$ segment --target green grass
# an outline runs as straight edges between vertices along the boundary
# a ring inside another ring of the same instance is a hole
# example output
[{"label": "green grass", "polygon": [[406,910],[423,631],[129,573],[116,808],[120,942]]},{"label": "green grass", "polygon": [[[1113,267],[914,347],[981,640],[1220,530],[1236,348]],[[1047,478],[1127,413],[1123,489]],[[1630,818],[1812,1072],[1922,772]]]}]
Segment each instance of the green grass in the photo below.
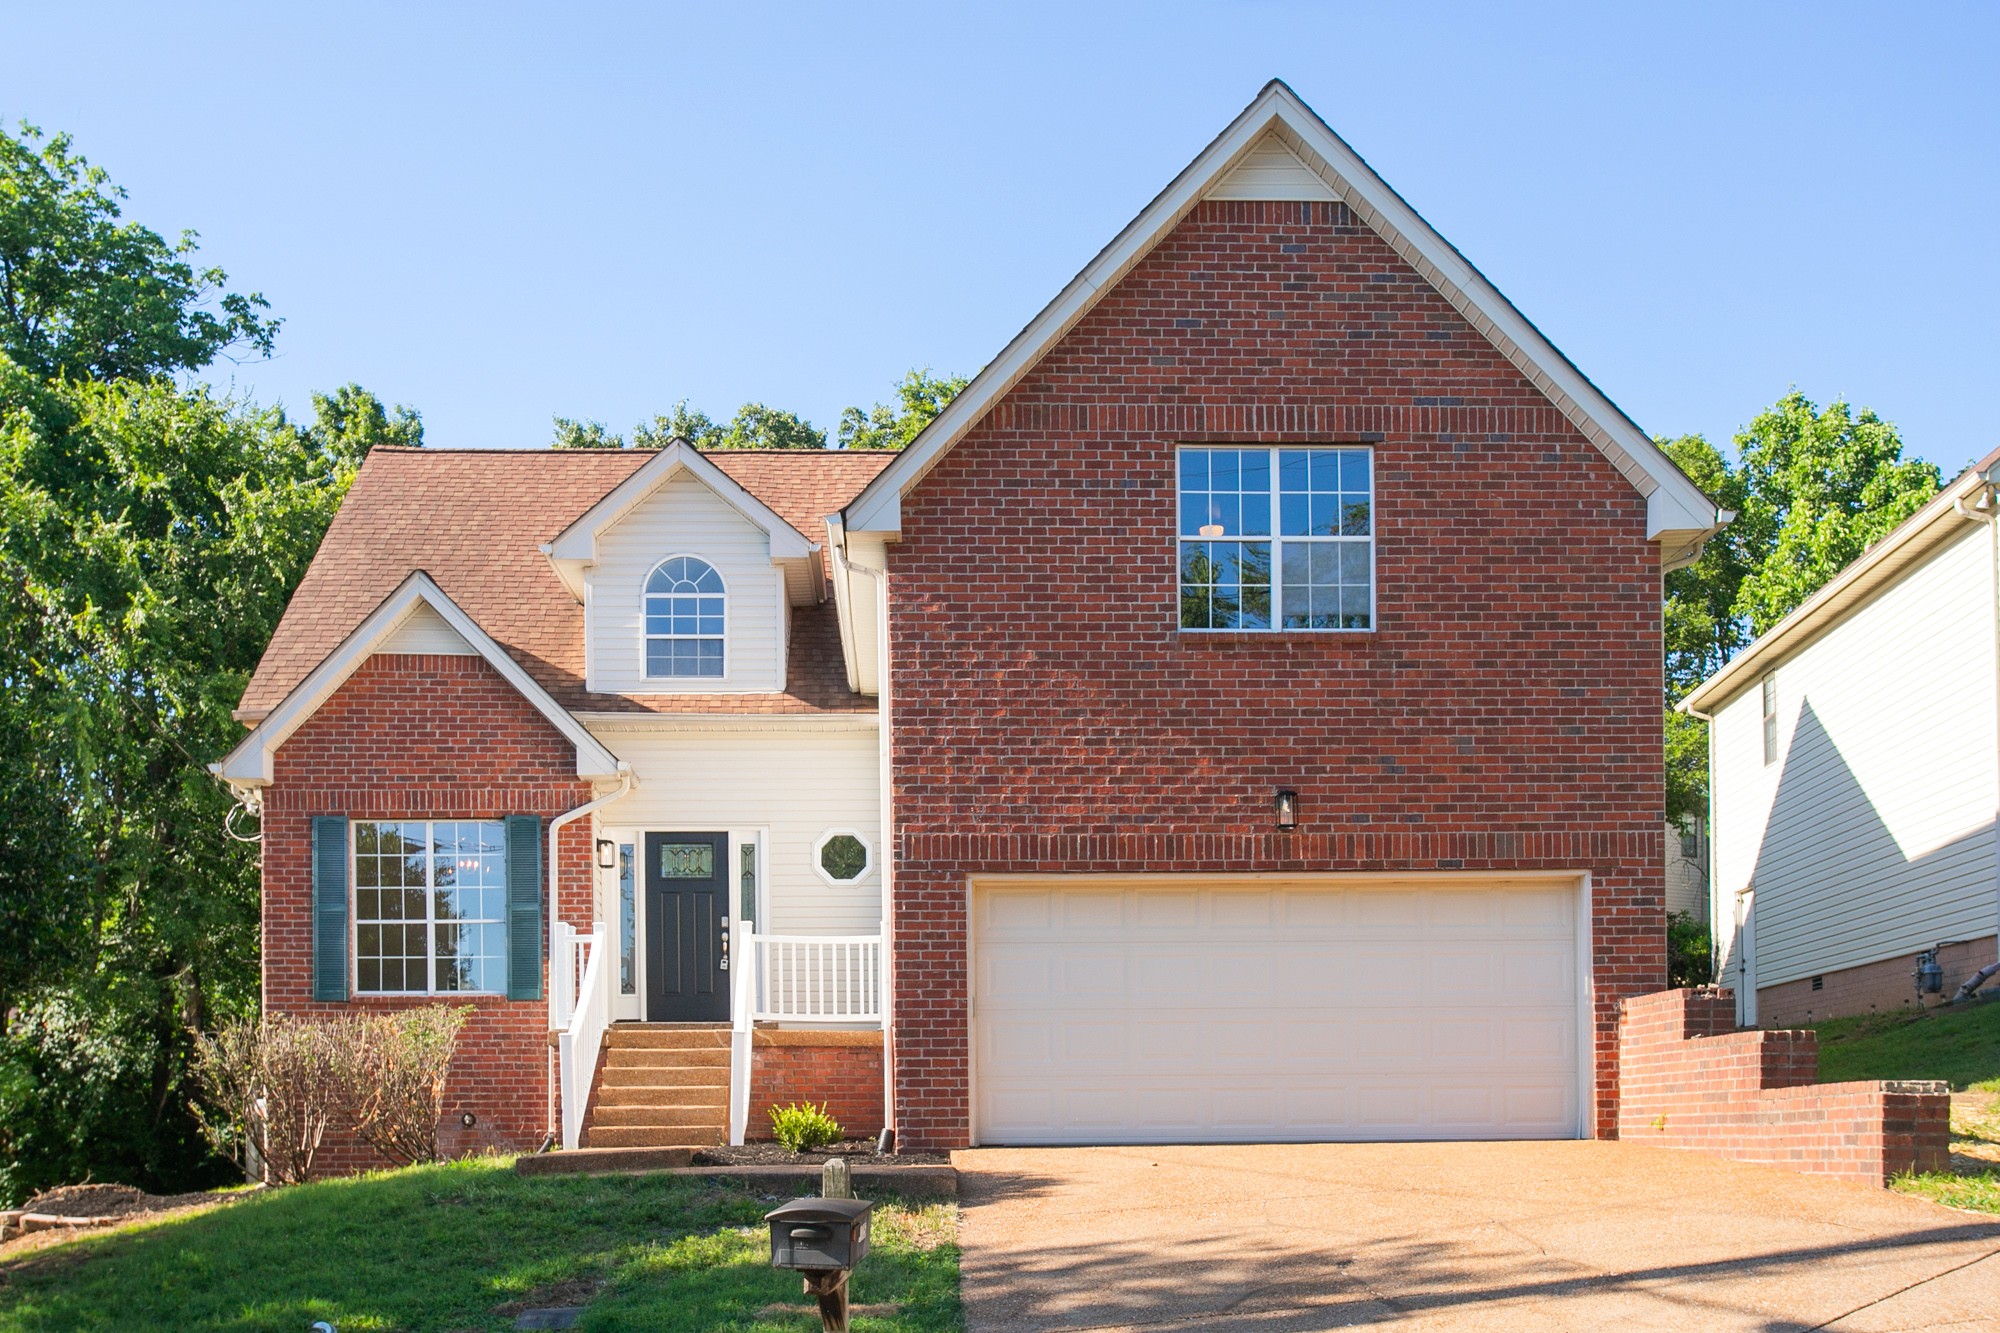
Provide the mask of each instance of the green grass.
[{"label": "green grass", "polygon": [[1815,1026],[1819,1036],[1819,1081],[1834,1082],[1862,1079],[1944,1079],[1956,1090],[2000,1091],[2000,999],[1922,1012],[1897,1011],[1830,1020]]},{"label": "green grass", "polygon": [[1989,1172],[1961,1175],[1945,1172],[1897,1177],[1891,1184],[1898,1191],[1919,1196],[1953,1208],[1990,1213],[2000,1213],[2000,1174]]},{"label": "green grass", "polygon": [[[579,1329],[803,1333],[820,1325],[796,1275],[770,1269],[762,1214],[774,1204],[732,1184],[674,1176],[517,1177],[507,1159],[482,1159],[273,1190],[206,1213],[27,1253],[0,1267],[0,1332],[152,1328],[300,1332],[314,1320],[330,1320],[344,1332],[471,1333],[510,1329],[520,1304],[589,1302]],[[955,1212],[949,1205],[904,1205],[879,1203],[872,1251],[851,1282],[854,1301],[876,1308],[854,1319],[856,1333],[939,1333],[960,1328]]]}]

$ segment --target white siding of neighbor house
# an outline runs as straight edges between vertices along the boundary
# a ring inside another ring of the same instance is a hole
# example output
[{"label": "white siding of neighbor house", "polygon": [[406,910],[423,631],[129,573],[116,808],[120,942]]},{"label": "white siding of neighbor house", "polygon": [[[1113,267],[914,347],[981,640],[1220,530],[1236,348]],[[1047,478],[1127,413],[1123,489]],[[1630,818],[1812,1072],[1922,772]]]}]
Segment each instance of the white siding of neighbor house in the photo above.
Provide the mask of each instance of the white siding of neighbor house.
[{"label": "white siding of neighbor house", "polygon": [[1253,147],[1236,166],[1208,194],[1208,198],[1258,200],[1334,200],[1338,197],[1322,178],[1312,171],[1276,135],[1267,135]]},{"label": "white siding of neighbor house", "polygon": [[476,655],[476,650],[429,605],[419,601],[407,618],[375,649],[376,653],[426,655]]},{"label": "white siding of neighbor house", "polygon": [[[634,768],[639,783],[631,795],[601,811],[599,827],[624,831],[701,832],[764,830],[761,933],[877,934],[881,927],[881,815],[878,737],[873,727],[826,731],[774,726],[769,730],[644,731],[613,726],[590,729]],[[871,848],[871,870],[853,885],[831,885],[813,869],[814,844],[830,829],[859,832]],[[600,917],[611,920],[605,886],[600,884]]]},{"label": "white siding of neighbor house", "polygon": [[1713,725],[1716,878],[1712,910],[1725,955],[1724,982],[1737,976],[1735,906],[1739,890],[1754,884],[1754,972],[1758,988],[1909,953],[1942,941],[1993,935],[1996,922],[1994,630],[1986,529],[1968,522],[1961,536],[1777,667],[1778,762],[1763,765],[1761,686],[1754,682],[1720,709]]},{"label": "white siding of neighbor house", "polygon": [[[784,641],[787,613],[782,571],[772,563],[768,535],[685,472],[671,478],[597,538],[597,564],[586,571],[587,677],[591,691],[621,694],[776,692],[784,687]],[[679,555],[696,555],[716,567],[728,590],[724,677],[649,679],[643,675],[642,608],[644,580],[663,559]]]},{"label": "white siding of neighbor house", "polygon": [[1679,824],[1669,820],[1665,825],[1666,847],[1666,911],[1690,913],[1696,920],[1706,920],[1708,912],[1706,885],[1706,845],[1700,834],[1700,820],[1694,820],[1689,824],[1694,833],[1691,855],[1685,854],[1685,832]]}]

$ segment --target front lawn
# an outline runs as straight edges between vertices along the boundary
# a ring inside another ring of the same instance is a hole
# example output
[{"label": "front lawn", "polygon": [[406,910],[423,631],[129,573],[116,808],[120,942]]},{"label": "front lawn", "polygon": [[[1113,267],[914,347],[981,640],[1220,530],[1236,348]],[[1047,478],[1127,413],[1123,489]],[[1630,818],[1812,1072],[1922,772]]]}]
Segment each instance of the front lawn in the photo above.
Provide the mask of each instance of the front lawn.
[{"label": "front lawn", "polygon": [[[207,1213],[33,1252],[0,1266],[0,1331],[149,1328],[301,1331],[315,1320],[330,1320],[344,1332],[405,1329],[410,1333],[499,1333],[528,1306],[588,1304],[578,1329],[733,1330],[739,1333],[802,1333],[819,1325],[797,1275],[771,1270],[762,1215],[776,1204],[728,1182],[672,1176],[518,1177],[507,1159],[478,1159],[265,1192]],[[950,1205],[879,1204],[872,1251],[852,1279],[856,1333],[926,1333],[960,1328],[955,1210]]]},{"label": "front lawn", "polygon": [[1814,1028],[1819,1035],[1819,1076],[1821,1083],[1863,1079],[1944,1079],[1956,1090],[2000,1091],[2000,998],[1927,1011],[1900,1010],[1825,1021]]}]

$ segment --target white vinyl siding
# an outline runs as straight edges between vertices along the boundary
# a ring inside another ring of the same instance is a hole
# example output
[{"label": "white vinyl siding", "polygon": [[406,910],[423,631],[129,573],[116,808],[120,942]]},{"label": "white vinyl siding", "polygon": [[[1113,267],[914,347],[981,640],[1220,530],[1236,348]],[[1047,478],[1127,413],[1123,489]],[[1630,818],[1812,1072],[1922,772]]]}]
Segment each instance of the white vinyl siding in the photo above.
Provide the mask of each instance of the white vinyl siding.
[{"label": "white vinyl siding", "polygon": [[[882,897],[879,854],[864,875],[849,884],[831,884],[815,867],[816,847],[829,831],[858,830],[872,847],[880,847],[879,742],[874,729],[668,732],[592,728],[633,767],[640,781],[633,794],[605,811],[602,824],[620,829],[691,832],[764,829],[762,884],[767,916],[757,924],[762,932],[785,934],[874,934],[880,930]],[[600,917],[615,921],[616,875],[599,874]]]},{"label": "white vinyl siding", "polygon": [[1755,882],[1756,984],[1763,987],[1917,951],[1944,940],[1978,938],[1995,932],[1995,768],[1993,627],[1986,529],[1969,522],[1960,537],[1776,667],[1777,762],[1765,765],[1762,677],[1749,683],[1718,712],[1713,728],[1716,880],[1712,912],[1727,949],[1723,980],[1737,976],[1732,934],[1737,893]]},{"label": "white vinyl siding", "polygon": [[[662,485],[597,539],[597,564],[585,573],[587,592],[588,688],[596,692],[629,694],[771,692],[784,688],[785,597],[782,572],[771,562],[768,536],[692,477],[683,473]],[[694,555],[713,566],[728,589],[726,667],[722,677],[650,678],[644,674],[642,615],[644,582],[663,559],[676,555]]]},{"label": "white vinyl siding", "polygon": [[1274,135],[1267,135],[1251,148],[1233,169],[1209,191],[1208,197],[1214,199],[1335,201],[1338,197],[1330,186]]},{"label": "white vinyl siding", "polygon": [[437,655],[469,656],[476,655],[476,650],[433,609],[426,603],[419,601],[402,623],[384,639],[374,652],[385,654]]}]

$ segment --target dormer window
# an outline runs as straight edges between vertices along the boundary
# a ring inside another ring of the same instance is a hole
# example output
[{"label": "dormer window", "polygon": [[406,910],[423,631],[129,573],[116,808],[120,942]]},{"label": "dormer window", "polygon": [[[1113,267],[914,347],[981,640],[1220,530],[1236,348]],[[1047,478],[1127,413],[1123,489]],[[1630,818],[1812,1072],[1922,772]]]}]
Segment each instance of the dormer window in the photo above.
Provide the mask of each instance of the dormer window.
[{"label": "dormer window", "polygon": [[646,676],[660,678],[683,677],[723,677],[726,589],[718,572],[708,563],[693,556],[675,556],[657,565],[646,581],[644,599]]}]

